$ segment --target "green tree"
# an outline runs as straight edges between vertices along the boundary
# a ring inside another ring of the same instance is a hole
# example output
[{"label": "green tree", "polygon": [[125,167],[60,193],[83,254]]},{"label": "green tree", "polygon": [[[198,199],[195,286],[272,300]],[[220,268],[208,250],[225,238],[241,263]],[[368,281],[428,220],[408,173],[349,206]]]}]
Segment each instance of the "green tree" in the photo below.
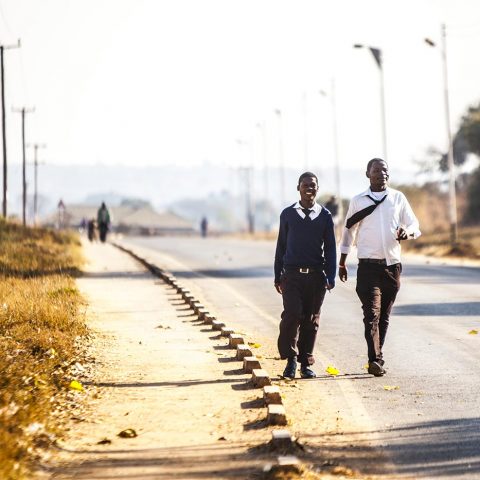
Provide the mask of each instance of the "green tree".
[{"label": "green tree", "polygon": [[[467,113],[463,116],[459,130],[465,141],[467,151],[480,157],[480,102],[478,105],[469,107]],[[467,186],[467,199],[468,203],[465,217],[465,221],[469,223],[475,223],[480,221],[480,166],[470,174]]]}]

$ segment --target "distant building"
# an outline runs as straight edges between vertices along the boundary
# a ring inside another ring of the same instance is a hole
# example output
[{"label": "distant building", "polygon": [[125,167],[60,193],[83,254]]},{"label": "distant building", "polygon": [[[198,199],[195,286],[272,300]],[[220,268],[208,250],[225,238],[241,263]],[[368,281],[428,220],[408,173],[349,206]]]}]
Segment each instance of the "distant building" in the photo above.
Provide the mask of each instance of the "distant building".
[{"label": "distant building", "polygon": [[[184,234],[194,234],[194,229],[192,223],[173,213],[169,212],[157,212],[149,205],[142,206],[125,206],[109,207],[111,218],[111,227],[112,231],[126,234],[147,235]],[[63,215],[63,224],[65,228],[72,228],[77,229],[81,228],[85,220],[96,218],[98,206],[79,204],[70,205],[66,203]],[[58,213],[56,212],[40,222],[45,226],[56,227],[58,223]]]}]

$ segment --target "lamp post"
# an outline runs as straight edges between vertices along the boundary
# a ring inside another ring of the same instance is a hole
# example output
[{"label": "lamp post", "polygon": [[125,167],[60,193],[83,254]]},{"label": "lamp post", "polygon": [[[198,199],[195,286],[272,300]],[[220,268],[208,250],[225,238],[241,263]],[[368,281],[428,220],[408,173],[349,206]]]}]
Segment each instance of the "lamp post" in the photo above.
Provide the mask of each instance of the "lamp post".
[{"label": "lamp post", "polygon": [[330,94],[328,95],[324,90],[320,90],[319,93],[324,96],[329,96],[331,102],[332,124],[332,132],[333,148],[335,164],[335,178],[336,194],[338,202],[338,220],[340,225],[343,220],[343,204],[341,194],[340,167],[339,157],[338,150],[338,141],[337,122],[336,107],[335,84],[335,80],[333,77],[331,80]]},{"label": "lamp post", "polygon": [[[446,40],[446,28],[445,24],[441,24],[441,32],[442,44],[441,49],[444,91],[444,100],[445,118],[448,143],[448,149],[447,160],[449,179],[449,210],[450,232],[450,241],[452,246],[456,245],[458,238],[456,196],[455,174],[454,167],[453,146],[453,142],[450,124],[449,90],[448,85],[448,72],[447,63]],[[431,47],[436,47],[435,42],[428,38],[424,38],[425,42]]]},{"label": "lamp post", "polygon": [[363,48],[368,48],[372,54],[376,62],[379,69],[380,77],[380,96],[381,106],[382,128],[383,159],[387,162],[387,142],[386,123],[385,106],[384,83],[382,52],[381,49],[361,44],[354,44],[353,47],[358,49]]},{"label": "lamp post", "polygon": [[282,208],[285,204],[286,199],[285,194],[285,167],[283,147],[282,119],[282,113],[280,109],[275,109],[275,113],[278,119],[278,147],[280,175],[280,196]]},{"label": "lamp post", "polygon": [[246,215],[247,229],[250,234],[253,234],[255,230],[255,220],[253,192],[253,142],[251,141],[249,142],[241,139],[237,139],[236,142],[241,147],[249,147],[250,164],[244,167],[240,167],[240,172],[244,173],[245,189],[245,197]]}]

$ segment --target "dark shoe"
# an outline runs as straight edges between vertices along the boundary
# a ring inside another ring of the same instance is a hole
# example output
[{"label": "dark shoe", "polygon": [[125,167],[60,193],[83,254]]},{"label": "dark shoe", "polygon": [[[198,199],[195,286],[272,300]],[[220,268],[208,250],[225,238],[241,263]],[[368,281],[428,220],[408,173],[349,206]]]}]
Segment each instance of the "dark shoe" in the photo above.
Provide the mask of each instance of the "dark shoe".
[{"label": "dark shoe", "polygon": [[385,375],[386,371],[381,364],[375,361],[374,362],[370,362],[368,368],[368,373],[378,377]]},{"label": "dark shoe", "polygon": [[301,377],[304,378],[308,379],[312,378],[316,378],[317,375],[316,374],[309,366],[302,366],[301,369]]},{"label": "dark shoe", "polygon": [[283,377],[286,378],[294,379],[295,377],[297,367],[297,363],[296,358],[293,357],[288,359],[287,364],[283,373]]}]

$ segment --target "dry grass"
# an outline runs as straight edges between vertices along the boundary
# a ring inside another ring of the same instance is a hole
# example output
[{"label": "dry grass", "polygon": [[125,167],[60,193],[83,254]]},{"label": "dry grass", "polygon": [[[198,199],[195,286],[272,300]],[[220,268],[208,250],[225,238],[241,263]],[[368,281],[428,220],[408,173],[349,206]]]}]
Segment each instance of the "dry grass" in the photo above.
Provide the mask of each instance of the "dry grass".
[{"label": "dry grass", "polygon": [[458,244],[452,247],[450,244],[450,233],[443,231],[423,234],[419,239],[409,242],[403,242],[402,246],[408,251],[412,251],[436,257],[454,257],[461,258],[480,259],[480,226],[472,226],[468,227],[460,227],[458,231]]},{"label": "dry grass", "polygon": [[78,354],[78,340],[87,334],[79,308],[82,301],[71,274],[77,273],[81,263],[80,244],[74,236],[37,229],[26,228],[0,220],[0,362],[2,369],[0,378],[0,478],[7,480],[31,478],[31,471],[37,447],[48,445],[57,425],[51,412],[60,407],[61,400],[69,385],[68,369]]}]

